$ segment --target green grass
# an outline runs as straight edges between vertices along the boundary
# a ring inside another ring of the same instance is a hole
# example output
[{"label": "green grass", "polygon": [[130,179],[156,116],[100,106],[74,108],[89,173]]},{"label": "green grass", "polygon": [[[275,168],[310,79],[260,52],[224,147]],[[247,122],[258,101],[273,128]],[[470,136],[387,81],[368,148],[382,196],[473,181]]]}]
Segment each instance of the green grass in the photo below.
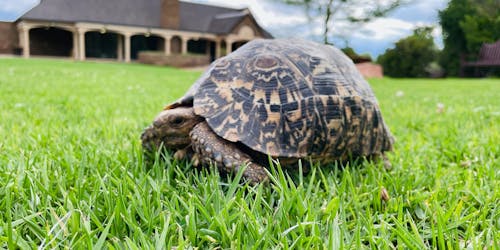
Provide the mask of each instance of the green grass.
[{"label": "green grass", "polygon": [[[140,133],[165,104],[182,95],[200,73],[158,67],[105,63],[86,63],[52,60],[0,59],[0,248],[82,249],[117,248],[142,249],[238,248],[251,249],[393,249],[453,249],[469,247],[477,249],[496,249],[500,243],[500,80],[408,80],[383,79],[371,81],[381,105],[385,120],[397,139],[394,153],[389,155],[394,167],[387,171],[379,164],[364,162],[340,170],[334,166],[313,167],[308,174],[269,168],[273,175],[270,185],[251,187],[239,182],[240,175],[226,178],[211,170],[193,170],[187,162],[157,161],[152,167],[143,164],[139,138]],[[387,202],[379,198],[385,188],[391,197]],[[437,112],[438,104],[444,106],[443,112]]]}]

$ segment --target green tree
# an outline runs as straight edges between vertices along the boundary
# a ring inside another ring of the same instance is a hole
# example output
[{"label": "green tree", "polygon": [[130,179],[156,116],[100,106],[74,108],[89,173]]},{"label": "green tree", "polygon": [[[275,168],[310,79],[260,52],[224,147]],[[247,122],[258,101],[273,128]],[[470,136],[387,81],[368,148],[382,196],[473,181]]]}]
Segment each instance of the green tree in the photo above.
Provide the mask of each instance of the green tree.
[{"label": "green tree", "polygon": [[371,62],[372,60],[371,56],[368,54],[357,54],[352,47],[346,47],[341,49],[344,54],[346,54],[354,63],[365,62]]},{"label": "green tree", "polygon": [[386,0],[382,1],[378,0],[279,0],[279,1],[294,5],[303,6],[308,17],[311,22],[318,21],[322,24],[322,33],[323,41],[326,45],[331,43],[330,39],[332,35],[332,28],[337,22],[341,22],[353,24],[357,24],[369,22],[376,18],[384,16],[404,3],[410,2],[407,0]]},{"label": "green tree", "polygon": [[475,59],[466,55],[476,55],[483,43],[493,42],[500,39],[500,1],[496,0],[451,0],[446,9],[439,12],[440,25],[443,31],[443,36],[444,48],[440,57],[440,63],[446,70],[448,75],[458,75],[460,71],[460,59]]},{"label": "green tree", "polygon": [[412,35],[398,41],[393,49],[387,49],[384,54],[380,55],[378,58],[378,63],[382,65],[384,69],[384,74],[393,77],[424,77],[428,76],[426,69],[430,63],[436,60],[438,51],[436,47],[431,32],[432,34],[433,27],[422,27],[415,29]]}]

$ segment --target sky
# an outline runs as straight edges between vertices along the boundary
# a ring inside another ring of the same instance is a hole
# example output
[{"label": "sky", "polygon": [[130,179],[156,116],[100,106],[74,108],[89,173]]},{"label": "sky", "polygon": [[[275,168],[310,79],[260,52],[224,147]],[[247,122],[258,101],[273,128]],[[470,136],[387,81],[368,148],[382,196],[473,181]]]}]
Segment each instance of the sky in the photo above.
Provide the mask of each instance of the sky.
[{"label": "sky", "polygon": [[[337,47],[351,46],[358,54],[369,54],[374,58],[381,54],[387,49],[393,47],[398,40],[412,34],[413,29],[422,26],[436,26],[433,34],[438,47],[442,46],[441,30],[438,23],[438,11],[446,7],[448,0],[414,0],[411,4],[400,7],[386,17],[380,18],[355,28],[351,28],[341,24],[333,27],[337,35],[333,41]],[[282,4],[279,0],[183,0],[185,1],[239,8],[249,8],[260,25],[276,37],[298,37],[321,41],[321,25],[308,19],[303,9],[299,7]],[[40,0],[0,0],[0,21],[13,21],[37,4]]]}]

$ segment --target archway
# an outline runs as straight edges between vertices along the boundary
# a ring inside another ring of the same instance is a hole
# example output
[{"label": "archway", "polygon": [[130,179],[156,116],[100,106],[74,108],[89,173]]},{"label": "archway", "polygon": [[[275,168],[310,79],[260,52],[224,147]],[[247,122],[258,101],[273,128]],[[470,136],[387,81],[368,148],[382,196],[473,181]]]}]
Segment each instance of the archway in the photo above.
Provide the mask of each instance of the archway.
[{"label": "archway", "polygon": [[180,54],[182,51],[182,41],[180,37],[178,36],[173,36],[171,40],[171,53],[174,54]]},{"label": "archway", "polygon": [[72,56],[73,46],[73,33],[69,31],[55,27],[42,27],[38,28],[34,28],[29,31],[29,40],[30,54],[34,55],[45,56],[53,56],[68,57]]},{"label": "archway", "polygon": [[85,34],[85,56],[88,58],[110,58],[117,59],[118,57],[118,49],[119,49],[118,44],[121,40],[122,36],[116,33],[110,32],[104,32],[90,31]]},{"label": "archway", "polygon": [[248,40],[240,40],[242,41],[237,41],[232,43],[231,47],[231,51],[234,51],[248,42]]},{"label": "archway", "polygon": [[188,41],[187,46],[188,53],[190,53],[202,55],[207,55],[210,57],[210,61],[216,60],[215,59],[215,52],[216,54],[215,42],[205,39],[192,39]]},{"label": "archway", "polygon": [[150,35],[135,35],[131,37],[131,58],[133,59],[137,59],[138,57],[138,53],[141,51],[163,51],[164,49],[164,44],[165,40],[162,37]]}]

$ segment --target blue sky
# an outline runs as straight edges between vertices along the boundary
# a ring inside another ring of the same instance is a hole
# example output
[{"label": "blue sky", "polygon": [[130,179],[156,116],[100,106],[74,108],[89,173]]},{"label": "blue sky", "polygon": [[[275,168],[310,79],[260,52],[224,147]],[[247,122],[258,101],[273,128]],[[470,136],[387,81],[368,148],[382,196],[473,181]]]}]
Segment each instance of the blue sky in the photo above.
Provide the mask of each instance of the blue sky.
[{"label": "blue sky", "polygon": [[[341,24],[332,27],[336,33],[336,37],[343,37],[333,41],[341,48],[347,44],[354,48],[356,52],[369,54],[375,58],[393,45],[398,40],[411,34],[413,29],[420,26],[429,25],[435,26],[434,36],[439,47],[442,43],[441,30],[438,24],[438,11],[446,7],[448,0],[414,0],[411,4],[401,7],[386,17],[377,19],[360,27],[354,29]],[[186,0],[186,1],[241,8],[248,7],[261,25],[276,37],[301,37],[320,40],[320,25],[308,20],[303,10],[299,7],[285,5],[276,0]],[[39,2],[39,0],[0,0],[0,21],[11,21],[16,19]]]}]

